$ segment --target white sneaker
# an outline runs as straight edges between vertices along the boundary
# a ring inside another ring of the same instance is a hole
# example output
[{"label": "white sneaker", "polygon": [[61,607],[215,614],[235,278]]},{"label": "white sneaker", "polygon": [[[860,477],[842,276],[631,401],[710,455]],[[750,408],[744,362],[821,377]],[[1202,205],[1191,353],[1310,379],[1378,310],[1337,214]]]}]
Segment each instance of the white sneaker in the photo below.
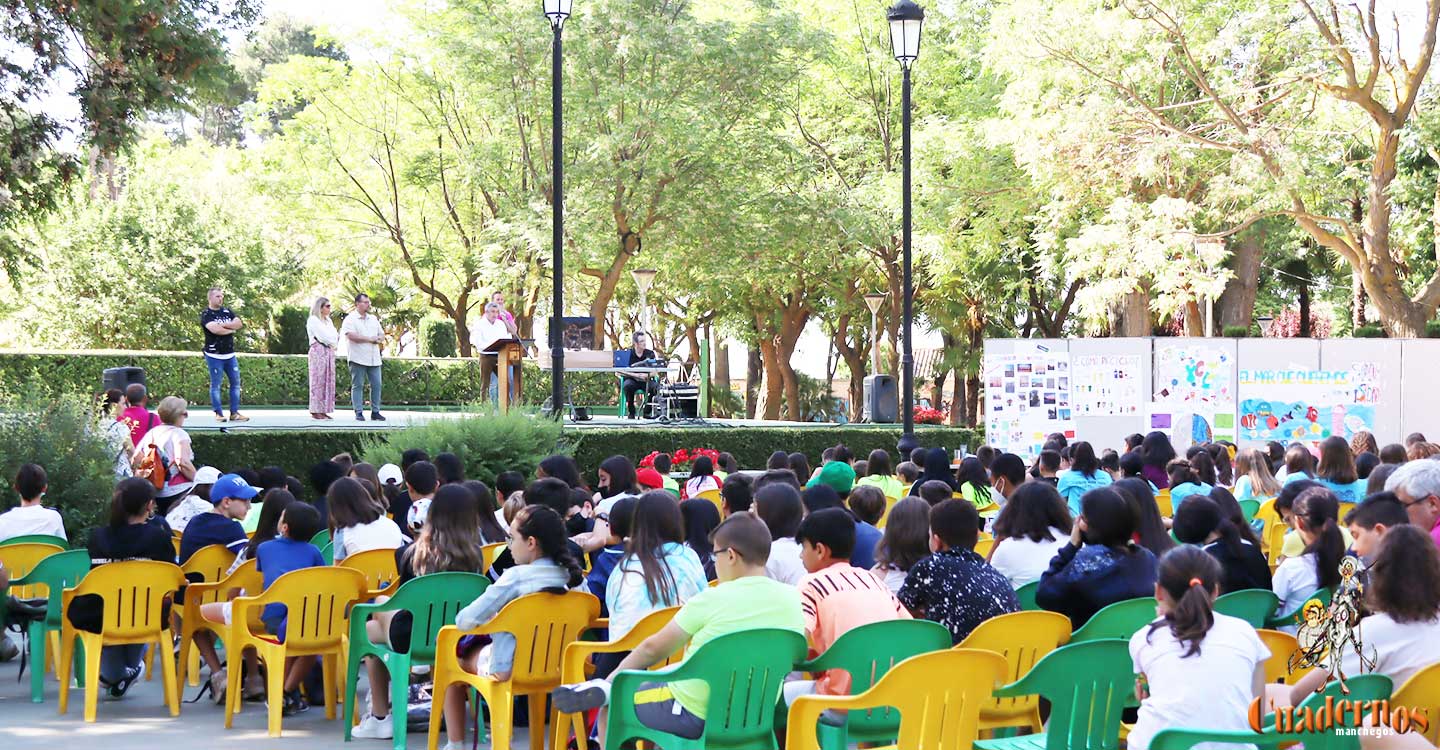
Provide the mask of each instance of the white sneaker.
[{"label": "white sneaker", "polygon": [[378,719],[371,714],[367,713],[358,725],[352,729],[352,736],[357,738],[372,739],[391,739],[393,735],[393,726],[391,716],[383,719]]},{"label": "white sneaker", "polygon": [[462,742],[457,743],[455,742],[447,742],[442,748],[442,750],[469,750],[470,746],[469,744]]}]

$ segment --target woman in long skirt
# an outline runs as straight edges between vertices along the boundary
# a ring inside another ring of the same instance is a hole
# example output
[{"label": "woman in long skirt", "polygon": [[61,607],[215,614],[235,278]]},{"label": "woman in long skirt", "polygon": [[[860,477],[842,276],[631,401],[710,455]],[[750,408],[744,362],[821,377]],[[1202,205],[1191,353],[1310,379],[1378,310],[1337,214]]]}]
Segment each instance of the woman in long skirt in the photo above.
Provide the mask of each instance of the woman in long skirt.
[{"label": "woman in long skirt", "polygon": [[331,304],[326,297],[318,297],[314,304],[307,322],[307,332],[310,343],[309,352],[309,410],[313,419],[330,419],[335,406],[335,351],[340,336],[331,319]]}]

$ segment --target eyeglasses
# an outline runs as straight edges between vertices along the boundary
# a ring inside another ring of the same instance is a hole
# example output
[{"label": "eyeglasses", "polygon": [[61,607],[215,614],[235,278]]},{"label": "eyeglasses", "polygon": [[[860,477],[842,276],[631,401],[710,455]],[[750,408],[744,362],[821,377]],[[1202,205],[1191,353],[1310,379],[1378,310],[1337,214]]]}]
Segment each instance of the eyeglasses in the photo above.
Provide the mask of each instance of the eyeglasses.
[{"label": "eyeglasses", "polygon": [[1437,497],[1434,495],[1427,495],[1406,504],[1403,500],[1399,502],[1403,507],[1408,509],[1409,507],[1423,503],[1433,497]]}]

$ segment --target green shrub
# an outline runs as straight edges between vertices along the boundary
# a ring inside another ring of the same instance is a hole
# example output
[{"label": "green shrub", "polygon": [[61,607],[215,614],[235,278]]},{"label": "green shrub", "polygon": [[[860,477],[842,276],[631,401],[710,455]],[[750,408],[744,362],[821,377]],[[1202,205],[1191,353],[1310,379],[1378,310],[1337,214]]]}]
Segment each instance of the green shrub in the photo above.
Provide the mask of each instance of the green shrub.
[{"label": "green shrub", "polygon": [[421,352],[424,356],[446,358],[456,356],[457,347],[455,326],[452,322],[428,319],[422,321],[420,338]]},{"label": "green shrub", "polygon": [[93,407],[87,397],[41,398],[34,394],[15,394],[0,403],[0,477],[0,505],[7,509],[20,502],[12,486],[14,476],[23,463],[37,463],[45,467],[49,482],[45,503],[61,512],[69,539],[82,547],[91,529],[106,522],[115,482],[115,453],[98,430]]},{"label": "green shrub", "polygon": [[[157,395],[179,395],[193,403],[209,403],[208,375],[201,353],[196,352],[97,352],[59,353],[0,352],[0,392],[13,392],[23,386],[34,386],[38,395],[98,393],[104,368],[119,366],[144,367],[150,393]],[[389,358],[383,364],[384,406],[431,405],[456,405],[469,403],[481,396],[478,361],[457,359]],[[301,355],[266,355],[241,353],[240,364],[246,406],[292,406],[308,404],[308,357]],[[608,373],[569,373],[565,379],[579,404],[616,404],[618,393],[615,376]],[[539,405],[549,396],[550,376],[532,363],[526,363],[522,377],[524,402]],[[336,388],[342,402],[351,382],[344,358],[336,359]]]},{"label": "green shrub", "polygon": [[1425,327],[1425,338],[1440,338],[1440,321],[1427,321]]},{"label": "green shrub", "polygon": [[373,464],[400,463],[402,450],[418,448],[425,450],[432,457],[443,452],[455,453],[465,466],[466,476],[493,485],[497,474],[514,469],[530,477],[543,458],[557,451],[562,426],[556,421],[517,409],[503,414],[487,409],[462,418],[439,419],[386,434],[386,442],[374,442],[363,453],[364,460]]},{"label": "green shrub", "polygon": [[1352,335],[1357,338],[1384,338],[1386,335],[1382,327],[1376,324],[1368,324],[1355,329]]},{"label": "green shrub", "polygon": [[[619,453],[637,460],[655,449],[671,452],[678,448],[706,447],[732,453],[745,469],[762,469],[771,452],[778,449],[802,452],[817,464],[824,449],[843,442],[859,457],[878,447],[894,453],[901,429],[892,425],[838,425],[821,428],[745,427],[566,428],[549,439],[534,438],[525,449],[541,456],[558,451],[572,454],[593,483],[596,466],[605,458]],[[470,475],[484,479],[499,467],[533,472],[533,465],[522,457],[514,468],[497,462],[484,469],[490,447],[469,447],[489,430],[502,431],[502,427],[459,427],[455,436],[447,437],[446,421],[436,420],[425,426],[390,432],[371,432],[345,429],[280,431],[248,430],[225,433],[210,431],[191,431],[197,465],[210,465],[226,470],[247,466],[279,465],[303,480],[311,465],[344,451],[373,462],[398,462],[400,451],[419,446],[432,453],[464,447],[472,457],[464,456]],[[952,449],[966,444],[972,451],[984,442],[982,430],[966,428],[918,426],[916,432],[923,445]],[[529,423],[538,431],[555,430],[555,424],[536,418]],[[454,422],[483,422],[494,418],[481,417]]]},{"label": "green shrub", "polygon": [[1245,338],[1251,336],[1251,327],[1247,326],[1233,325],[1228,325],[1223,327],[1222,332],[1222,337],[1235,338]]},{"label": "green shrub", "polygon": [[309,314],[308,309],[294,306],[286,306],[277,310],[273,317],[267,341],[267,349],[270,354],[307,354],[309,349],[307,325]]}]

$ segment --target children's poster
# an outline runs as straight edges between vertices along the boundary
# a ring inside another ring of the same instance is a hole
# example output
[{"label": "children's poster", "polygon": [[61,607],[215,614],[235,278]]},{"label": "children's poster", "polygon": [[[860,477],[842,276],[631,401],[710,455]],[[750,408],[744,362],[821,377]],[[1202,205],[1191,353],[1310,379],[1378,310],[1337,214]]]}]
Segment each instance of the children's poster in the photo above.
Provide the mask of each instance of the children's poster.
[{"label": "children's poster", "polygon": [[1235,428],[1236,421],[1233,407],[1215,407],[1201,403],[1178,404],[1163,402],[1151,402],[1148,407],[1143,432],[1162,431],[1168,436],[1176,450],[1182,452],[1191,445],[1220,441],[1235,442],[1236,433]]},{"label": "children's poster", "polygon": [[1137,354],[1092,354],[1072,356],[1073,379],[1070,384],[1075,416],[1139,416],[1142,410],[1142,356]]},{"label": "children's poster", "polygon": [[1240,369],[1239,385],[1241,396],[1239,414],[1241,443],[1256,443],[1269,441],[1315,443],[1334,434],[1348,438],[1361,430],[1374,430],[1376,407],[1382,397],[1378,367],[1373,363],[1357,363],[1346,369],[1324,370],[1296,369]]},{"label": "children's poster", "polygon": [[1234,404],[1236,393],[1233,377],[1234,360],[1230,355],[1219,349],[1204,346],[1186,347],[1156,345],[1154,357],[1155,378],[1154,401],[1168,403],[1187,403]]},{"label": "children's poster", "polygon": [[1028,458],[1038,455],[1048,434],[1059,432],[1074,437],[1074,407],[1071,401],[1071,372],[1068,358],[1065,353],[1040,352],[986,356],[985,363],[987,440],[1002,451],[1015,453]]}]

